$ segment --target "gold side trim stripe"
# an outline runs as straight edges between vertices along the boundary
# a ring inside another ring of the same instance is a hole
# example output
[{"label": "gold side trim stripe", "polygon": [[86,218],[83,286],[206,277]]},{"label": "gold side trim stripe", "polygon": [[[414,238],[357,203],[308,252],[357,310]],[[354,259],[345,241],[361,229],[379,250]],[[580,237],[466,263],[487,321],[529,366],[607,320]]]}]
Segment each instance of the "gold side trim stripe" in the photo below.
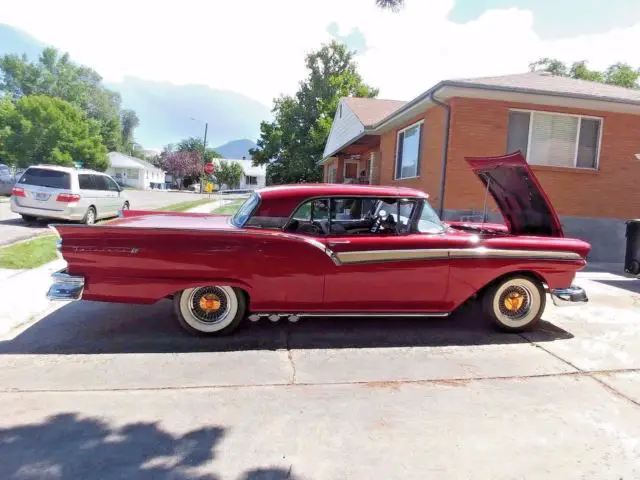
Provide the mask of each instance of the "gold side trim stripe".
[{"label": "gold side trim stripe", "polygon": [[549,251],[515,250],[501,249],[473,248],[471,249],[422,249],[400,250],[377,250],[357,252],[343,252],[334,254],[335,258],[342,264],[412,260],[425,260],[483,258],[511,258],[545,260],[579,260],[583,258],[578,254],[573,252]]}]

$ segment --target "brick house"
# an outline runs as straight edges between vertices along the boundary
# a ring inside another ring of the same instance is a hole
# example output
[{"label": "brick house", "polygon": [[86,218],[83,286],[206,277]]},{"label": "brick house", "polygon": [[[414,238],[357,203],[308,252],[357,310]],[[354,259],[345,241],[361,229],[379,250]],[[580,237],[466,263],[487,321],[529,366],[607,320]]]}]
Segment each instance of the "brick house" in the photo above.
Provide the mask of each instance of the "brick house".
[{"label": "brick house", "polygon": [[[485,200],[485,190],[464,161],[464,156],[495,156],[519,150],[524,154],[560,216],[566,235],[582,238],[592,243],[591,261],[620,262],[624,259],[625,219],[640,218],[640,91],[535,72],[522,74],[441,82],[409,102],[345,97],[339,104],[323,156],[324,182],[359,182],[377,184],[396,184],[420,189],[430,194],[430,201],[444,219],[482,218]],[[499,221],[496,205],[489,199],[489,219]]]}]

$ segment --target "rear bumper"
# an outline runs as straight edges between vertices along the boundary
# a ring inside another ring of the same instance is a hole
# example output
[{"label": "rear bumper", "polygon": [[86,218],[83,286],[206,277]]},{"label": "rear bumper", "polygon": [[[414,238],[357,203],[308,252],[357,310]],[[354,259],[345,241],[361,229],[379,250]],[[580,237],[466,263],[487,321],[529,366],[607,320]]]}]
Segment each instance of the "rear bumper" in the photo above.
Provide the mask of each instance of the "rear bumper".
[{"label": "rear bumper", "polygon": [[47,299],[55,301],[73,301],[78,300],[82,297],[85,281],[84,277],[69,275],[64,270],[52,274],[53,282],[47,293]]},{"label": "rear bumper", "polygon": [[12,212],[22,215],[29,215],[35,217],[49,218],[72,221],[78,221],[82,220],[86,212],[83,208],[79,207],[75,204],[71,204],[62,210],[55,210],[29,207],[20,205],[12,196],[10,202]]},{"label": "rear bumper", "polygon": [[558,289],[552,289],[550,292],[553,303],[557,306],[569,306],[583,304],[588,302],[588,298],[584,289],[575,285],[573,285],[568,288]]}]

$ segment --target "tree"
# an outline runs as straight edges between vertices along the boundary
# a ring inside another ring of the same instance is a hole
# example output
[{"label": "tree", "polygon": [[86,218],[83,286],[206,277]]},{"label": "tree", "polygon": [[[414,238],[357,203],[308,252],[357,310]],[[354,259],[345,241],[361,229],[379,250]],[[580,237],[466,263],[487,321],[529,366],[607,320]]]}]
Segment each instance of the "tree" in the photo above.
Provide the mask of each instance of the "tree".
[{"label": "tree", "polygon": [[529,66],[531,71],[546,71],[556,75],[585,80],[609,84],[623,87],[636,89],[640,88],[638,81],[640,78],[640,70],[632,68],[629,64],[617,63],[610,66],[604,72],[588,69],[586,61],[579,61],[575,62],[569,67],[563,62],[557,59],[549,58],[543,58],[535,62],[532,62]]},{"label": "tree", "polygon": [[5,99],[0,108],[0,128],[4,128],[2,147],[10,163],[23,167],[39,162],[71,166],[81,161],[86,167],[104,171],[108,166],[107,151],[101,140],[98,122],[86,118],[86,115],[71,104],[60,99],[42,95],[31,95],[22,97],[9,107]]},{"label": "tree", "polygon": [[322,177],[322,169],[319,164],[338,104],[341,98],[346,96],[365,97],[375,97],[378,91],[365,84],[357,71],[357,66],[354,60],[355,52],[348,50],[346,46],[335,41],[306,56],[306,66],[309,73],[306,79],[302,81],[296,94],[292,96],[282,96],[274,101],[273,111],[275,119],[271,122],[262,122],[257,148],[250,151],[255,165],[267,165],[267,180],[270,184],[277,183],[292,183],[320,181]]},{"label": "tree", "polygon": [[213,175],[217,184],[222,185],[226,185],[231,188],[238,187],[244,174],[244,172],[241,165],[237,162],[220,160],[218,161]]},{"label": "tree", "polygon": [[125,148],[130,149],[134,142],[133,134],[135,129],[139,126],[140,122],[138,117],[134,110],[126,109],[120,112],[121,136],[122,140],[122,144]]},{"label": "tree", "polygon": [[[204,148],[203,138],[198,137],[190,137],[179,141],[174,147],[176,151],[184,151],[195,152],[199,153],[202,159]],[[223,158],[218,152],[211,148],[207,148],[204,157],[205,161],[208,163],[212,161],[217,158]]]},{"label": "tree", "polygon": [[376,0],[376,5],[381,8],[384,9],[388,9],[393,11],[397,11],[404,6],[404,0]]},{"label": "tree", "polygon": [[160,156],[159,165],[163,170],[172,175],[177,182],[180,188],[182,188],[185,177],[191,177],[200,175],[202,168],[199,154],[197,152],[181,151],[176,151],[174,152],[163,152]]},{"label": "tree", "polygon": [[60,55],[55,48],[45,48],[36,63],[29,62],[26,56],[6,55],[0,57],[0,71],[1,75],[0,90],[16,100],[24,95],[47,95],[65,100],[85,112],[87,118],[96,120],[99,125],[99,132],[103,142],[108,150],[117,150],[121,145],[120,108],[121,98],[118,94],[107,89],[102,85],[102,77],[94,70],[84,66],[74,64],[67,53]]}]

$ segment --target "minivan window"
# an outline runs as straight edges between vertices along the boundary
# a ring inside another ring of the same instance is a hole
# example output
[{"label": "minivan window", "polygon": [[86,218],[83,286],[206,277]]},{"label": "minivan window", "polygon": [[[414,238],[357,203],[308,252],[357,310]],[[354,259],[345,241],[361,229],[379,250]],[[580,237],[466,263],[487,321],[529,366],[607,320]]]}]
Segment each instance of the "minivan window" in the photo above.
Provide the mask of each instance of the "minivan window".
[{"label": "minivan window", "polygon": [[61,171],[41,168],[28,168],[19,181],[20,184],[39,186],[67,190],[71,188],[71,178],[69,173]]},{"label": "minivan window", "polygon": [[82,190],[93,190],[97,189],[93,181],[93,175],[85,174],[79,174],[78,176],[79,184],[79,188]]},{"label": "minivan window", "polygon": [[103,176],[104,180],[106,181],[108,190],[113,191],[119,192],[120,190],[119,186],[117,184],[114,180],[109,177],[105,176]]},{"label": "minivan window", "polygon": [[100,175],[92,175],[93,179],[94,189],[99,190],[104,190],[102,191],[108,190],[108,186],[106,180],[106,178]]}]

